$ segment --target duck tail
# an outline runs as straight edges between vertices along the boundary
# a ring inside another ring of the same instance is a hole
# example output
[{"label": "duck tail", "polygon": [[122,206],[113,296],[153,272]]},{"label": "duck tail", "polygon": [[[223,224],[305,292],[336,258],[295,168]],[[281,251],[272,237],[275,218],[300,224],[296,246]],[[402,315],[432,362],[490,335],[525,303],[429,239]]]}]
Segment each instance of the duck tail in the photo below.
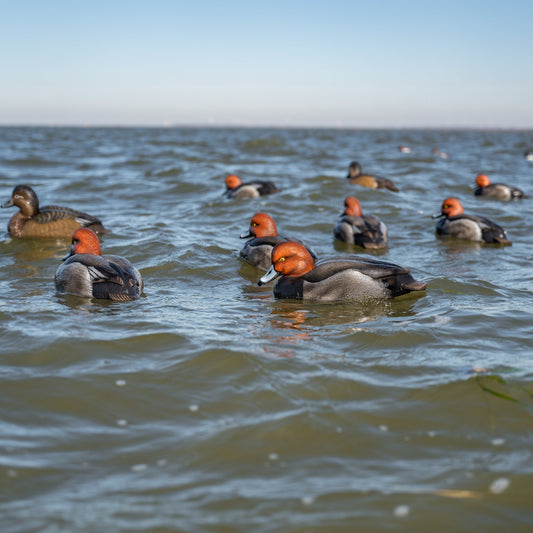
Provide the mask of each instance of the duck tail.
[{"label": "duck tail", "polygon": [[93,224],[88,225],[90,226],[86,226],[93,230],[95,233],[100,234],[112,233],[112,231],[104,227],[102,223],[95,223]]},{"label": "duck tail", "polygon": [[426,289],[427,287],[427,283],[419,281],[414,280],[403,284],[403,289],[405,289],[409,291],[421,291]]},{"label": "duck tail", "polygon": [[504,237],[503,237],[498,236],[494,237],[494,242],[501,244],[510,245],[512,245],[512,241]]}]

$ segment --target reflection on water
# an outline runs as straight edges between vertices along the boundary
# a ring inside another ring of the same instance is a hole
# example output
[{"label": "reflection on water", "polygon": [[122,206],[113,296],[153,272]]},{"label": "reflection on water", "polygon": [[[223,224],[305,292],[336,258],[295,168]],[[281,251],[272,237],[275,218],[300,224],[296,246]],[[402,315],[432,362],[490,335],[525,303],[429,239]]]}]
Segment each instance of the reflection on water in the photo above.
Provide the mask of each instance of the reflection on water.
[{"label": "reflection on water", "polygon": [[[271,346],[272,350],[278,344],[285,347],[305,341],[311,340],[313,334],[312,329],[307,322],[308,311],[297,307],[287,303],[287,305],[279,305],[272,306],[272,313],[269,318],[269,324],[273,333],[277,333],[277,336],[272,336],[273,345]],[[283,356],[292,356],[293,354],[290,349],[286,349]]]},{"label": "reflection on water", "polygon": [[15,263],[22,267],[33,261],[38,261],[56,256],[63,257],[70,246],[70,239],[12,239],[8,237],[2,245],[2,251],[5,256],[13,257]]},{"label": "reflection on water", "polygon": [[386,255],[388,251],[387,248],[372,249],[368,249],[360,247],[356,245],[340,241],[336,239],[332,239],[333,241],[333,247],[336,252],[340,252],[349,254],[364,255],[376,256],[377,257],[381,256]]},{"label": "reflection on water", "polygon": [[119,317],[121,314],[122,307],[115,302],[108,300],[101,300],[83,297],[75,295],[55,293],[55,298],[58,303],[73,310],[77,310],[82,315],[88,315],[94,313],[111,317],[115,316]]},{"label": "reflection on water", "polygon": [[479,255],[480,250],[484,247],[501,247],[504,245],[496,244],[483,244],[471,241],[446,237],[437,237],[439,248],[449,255],[456,255],[462,257],[464,253]]}]

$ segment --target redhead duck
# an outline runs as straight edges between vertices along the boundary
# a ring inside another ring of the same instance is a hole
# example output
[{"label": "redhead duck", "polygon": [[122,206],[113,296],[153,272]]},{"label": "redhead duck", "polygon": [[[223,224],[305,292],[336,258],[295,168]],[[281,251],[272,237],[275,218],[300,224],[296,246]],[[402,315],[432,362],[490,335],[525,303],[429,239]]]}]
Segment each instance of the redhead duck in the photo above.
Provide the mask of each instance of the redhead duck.
[{"label": "redhead duck", "polygon": [[375,215],[363,215],[361,206],[357,198],[353,197],[347,197],[344,203],[345,207],[345,211],[334,227],[334,235],[336,239],[368,249],[378,249],[387,247],[387,229],[384,223],[379,220]]},{"label": "redhead duck", "polygon": [[506,201],[523,198],[525,197],[524,192],[520,189],[499,183],[491,183],[490,179],[485,174],[479,174],[476,178],[476,187],[473,193],[477,196],[484,196],[490,198]]},{"label": "redhead duck", "polygon": [[458,199],[454,198],[448,198],[443,202],[440,214],[433,215],[433,219],[443,217],[436,225],[436,234],[443,236],[449,236],[479,242],[490,243],[513,244],[508,239],[505,230],[493,222],[483,217],[465,214],[462,206]]},{"label": "redhead duck", "polygon": [[[252,238],[248,240],[240,251],[239,256],[244,260],[252,265],[264,270],[268,270],[271,265],[271,255],[273,247],[280,242],[293,240],[286,237],[278,235],[276,225],[272,217],[265,213],[256,213],[251,219],[248,232],[241,235],[240,238]],[[306,246],[307,250],[316,261],[318,259],[315,252],[310,247]],[[305,245],[299,241],[294,241]]]},{"label": "redhead duck", "polygon": [[433,154],[437,157],[443,158],[444,159],[448,159],[449,157],[448,153],[441,151],[438,148],[434,148],[433,150]]},{"label": "redhead duck", "polygon": [[351,183],[355,183],[362,186],[375,189],[380,188],[385,188],[397,192],[398,189],[391,180],[384,178],[362,173],[360,164],[356,161],[352,161],[349,166],[348,174],[346,177]]},{"label": "redhead duck", "polygon": [[281,276],[273,291],[275,298],[286,298],[328,301],[373,298],[390,298],[414,291],[426,290],[426,283],[417,281],[411,275],[407,269],[394,264],[355,255],[349,255],[324,259],[315,263],[312,257],[302,245],[294,242],[283,242],[275,246],[272,252],[272,266],[257,284],[262,285]]},{"label": "redhead duck", "polygon": [[55,283],[57,292],[101,299],[108,299],[116,301],[129,301],[139,298],[143,290],[143,281],[140,273],[128,260],[120,256],[112,255],[102,256],[100,245],[97,235],[89,228],[79,228],[72,234],[72,246],[63,263],[58,268],[55,275]]},{"label": "redhead duck", "polygon": [[30,237],[53,238],[70,237],[75,229],[81,227],[88,227],[98,233],[109,233],[98,218],[66,207],[54,206],[39,207],[39,200],[34,190],[26,185],[17,185],[14,189],[10,200],[2,204],[2,208],[17,206],[21,210],[12,216],[8,225],[8,231],[11,236],[17,238]]},{"label": "redhead duck", "polygon": [[272,182],[257,180],[250,182],[243,183],[239,177],[235,175],[230,175],[225,179],[226,188],[225,195],[229,198],[239,198],[256,197],[280,191]]}]

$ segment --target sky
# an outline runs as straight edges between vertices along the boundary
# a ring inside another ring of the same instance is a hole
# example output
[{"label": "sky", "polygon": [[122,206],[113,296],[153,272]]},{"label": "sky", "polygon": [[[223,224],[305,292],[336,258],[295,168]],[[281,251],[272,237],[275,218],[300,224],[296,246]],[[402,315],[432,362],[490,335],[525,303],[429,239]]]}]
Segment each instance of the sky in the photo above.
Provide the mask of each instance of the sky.
[{"label": "sky", "polygon": [[434,127],[533,128],[533,0],[284,0],[255,1],[175,0],[93,0],[86,2],[71,0],[0,0],[0,125],[180,125],[379,128]]}]

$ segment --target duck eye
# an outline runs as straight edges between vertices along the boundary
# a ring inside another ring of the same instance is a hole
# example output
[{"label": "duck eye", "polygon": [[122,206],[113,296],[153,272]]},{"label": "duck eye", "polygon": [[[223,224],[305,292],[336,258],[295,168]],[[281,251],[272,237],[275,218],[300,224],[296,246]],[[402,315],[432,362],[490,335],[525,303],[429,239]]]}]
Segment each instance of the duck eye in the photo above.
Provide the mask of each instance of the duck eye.
[{"label": "duck eye", "polygon": [[255,222],[253,222],[252,225],[252,227],[256,227],[258,224]]},{"label": "duck eye", "polygon": [[282,257],[277,261],[281,262],[285,261],[285,257]]}]

